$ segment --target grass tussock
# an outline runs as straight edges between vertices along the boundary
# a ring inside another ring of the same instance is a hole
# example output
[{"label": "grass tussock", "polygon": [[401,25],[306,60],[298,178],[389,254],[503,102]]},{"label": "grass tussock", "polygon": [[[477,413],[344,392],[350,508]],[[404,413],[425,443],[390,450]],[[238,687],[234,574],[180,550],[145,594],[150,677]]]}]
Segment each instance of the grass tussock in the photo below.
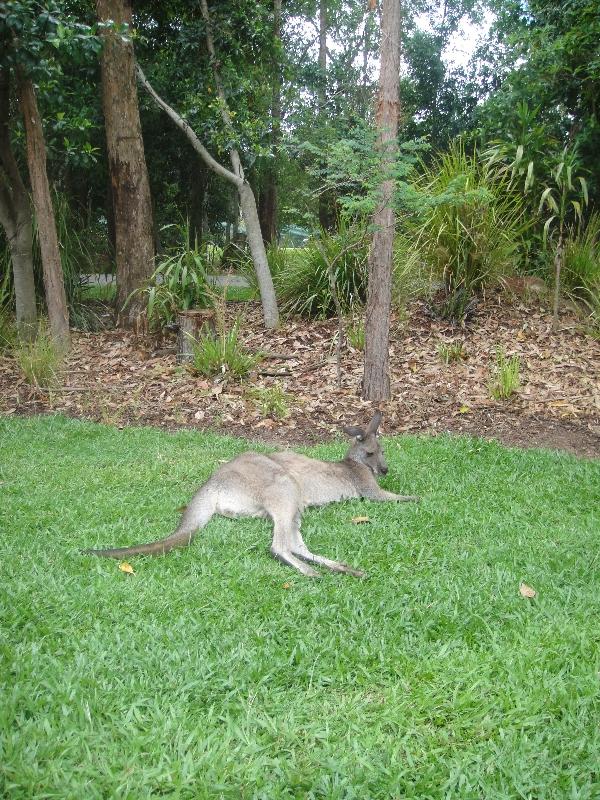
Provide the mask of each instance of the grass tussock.
[{"label": "grass tussock", "polygon": [[[351,501],[304,513],[305,540],[318,552],[367,569],[366,581],[326,573],[321,581],[307,580],[269,557],[270,525],[266,520],[214,518],[189,548],[161,558],[135,558],[135,575],[125,575],[114,561],[82,556],[79,548],[142,542],[169,533],[178,519],[177,510],[220,463],[249,446],[240,440],[193,432],[166,433],[149,429],[116,429],[55,417],[0,420],[0,592],[0,740],[2,748],[0,795],[19,800],[64,797],[270,798],[465,798],[594,798],[600,796],[599,749],[598,629],[600,586],[596,565],[600,464],[548,452],[523,452],[468,438],[397,438],[385,442],[391,472],[381,481],[387,489],[423,495],[421,504],[396,505]],[[345,445],[339,441],[310,451],[322,458],[341,458]],[[538,592],[532,601],[518,593],[521,582]],[[371,525],[353,526],[351,517],[367,514]]]},{"label": "grass tussock", "polygon": [[59,384],[62,366],[62,354],[53,341],[46,325],[40,325],[37,336],[33,341],[17,341],[13,348],[13,354],[27,382],[32,386],[39,388],[54,388]]}]

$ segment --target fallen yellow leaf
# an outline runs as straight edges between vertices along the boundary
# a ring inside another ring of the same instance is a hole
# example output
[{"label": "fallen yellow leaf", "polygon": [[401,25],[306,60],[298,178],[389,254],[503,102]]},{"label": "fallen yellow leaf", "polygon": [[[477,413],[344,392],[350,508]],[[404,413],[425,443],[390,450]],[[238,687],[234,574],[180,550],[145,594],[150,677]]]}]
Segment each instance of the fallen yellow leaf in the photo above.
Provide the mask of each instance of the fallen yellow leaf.
[{"label": "fallen yellow leaf", "polygon": [[121,562],[119,565],[119,569],[123,572],[127,574],[135,574],[135,572],[132,566],[127,562]]},{"label": "fallen yellow leaf", "polygon": [[291,588],[291,583],[287,582],[286,582],[282,584],[282,588],[287,590]]},{"label": "fallen yellow leaf", "polygon": [[533,588],[522,582],[519,587],[519,591],[522,596],[526,598],[534,598],[537,593]]},{"label": "fallen yellow leaf", "polygon": [[459,409],[459,413],[463,414],[468,413],[471,411],[470,407],[466,405],[464,405]]},{"label": "fallen yellow leaf", "polygon": [[369,523],[370,521],[369,517],[365,516],[357,516],[352,518],[352,520],[351,520],[353,524],[360,524]]}]

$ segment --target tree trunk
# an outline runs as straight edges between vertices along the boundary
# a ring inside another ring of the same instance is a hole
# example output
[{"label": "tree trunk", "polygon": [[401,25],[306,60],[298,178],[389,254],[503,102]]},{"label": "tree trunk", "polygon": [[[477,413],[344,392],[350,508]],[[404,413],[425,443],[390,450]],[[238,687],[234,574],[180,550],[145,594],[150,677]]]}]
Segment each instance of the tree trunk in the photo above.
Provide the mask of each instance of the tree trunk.
[{"label": "tree trunk", "polygon": [[559,326],[559,311],[560,295],[561,273],[563,258],[563,232],[562,225],[560,230],[554,258],[555,277],[553,309],[552,330],[556,332]]},{"label": "tree trunk", "polygon": [[209,336],[214,338],[216,334],[216,328],[215,311],[207,309],[193,309],[179,312],[176,319],[178,327],[176,362],[183,364],[192,362],[194,358],[194,349],[202,336]]},{"label": "tree trunk", "polygon": [[391,285],[393,244],[395,228],[395,215],[393,204],[395,182],[392,172],[397,152],[397,136],[399,113],[400,26],[400,0],[383,0],[381,31],[381,60],[376,121],[378,132],[378,147],[380,154],[382,170],[382,178],[377,209],[374,215],[375,230],[369,256],[369,273],[365,329],[365,353],[363,387],[363,399],[379,402],[390,398],[389,359],[389,334],[391,307]]},{"label": "tree trunk", "polygon": [[10,142],[9,121],[10,90],[8,69],[0,69],[0,220],[10,248],[15,294],[16,319],[19,338],[25,341],[34,339],[37,332],[37,313],[34,280],[32,212],[27,191],[21,177]]},{"label": "tree trunk", "polygon": [[189,246],[193,248],[196,244],[200,245],[204,237],[204,225],[206,201],[208,178],[208,174],[202,162],[194,156],[191,160],[190,167],[190,177],[191,181],[190,192],[189,219]]},{"label": "tree trunk", "polygon": [[[318,123],[325,134],[326,126],[327,70],[327,33],[328,27],[327,0],[319,0],[319,49],[318,60],[319,80],[317,96]],[[319,224],[324,230],[331,231],[336,225],[335,198],[331,190],[324,190],[319,195],[318,204]],[[327,169],[327,164],[324,160],[320,165],[321,172],[325,173]],[[325,135],[322,141],[325,145]]]},{"label": "tree trunk", "polygon": [[21,67],[17,70],[20,101],[27,141],[27,157],[33,201],[38,229],[47,308],[51,335],[55,343],[61,350],[66,351],[70,346],[69,318],[57,232],[46,167],[46,151],[41,118],[39,112],[32,81],[25,75]]},{"label": "tree trunk", "polygon": [[261,228],[265,242],[271,243],[277,240],[278,222],[278,198],[277,175],[276,167],[281,136],[281,121],[282,117],[281,94],[281,67],[280,63],[282,0],[273,0],[273,45],[272,81],[273,79],[271,114],[272,127],[271,132],[271,157],[268,162],[265,174],[263,191],[261,197]]},{"label": "tree trunk", "polygon": [[[151,199],[139,114],[133,45],[131,41],[124,42],[120,35],[109,29],[104,29],[102,34],[104,45],[101,57],[103,108],[105,123],[109,169],[115,224],[115,249],[117,280],[117,305],[120,315],[120,323],[133,326],[144,308],[144,299],[139,295],[132,295],[152,274],[154,267],[154,248]],[[96,0],[98,20],[131,25],[132,11],[130,0]]]},{"label": "tree trunk", "polygon": [[257,278],[263,311],[264,327],[275,328],[278,324],[278,311],[272,278],[269,269],[254,196],[250,186],[245,179],[237,150],[231,150],[232,165],[238,168],[232,172],[215,160],[202,144],[188,123],[163,100],[155,93],[138,64],[137,69],[138,78],[146,90],[180,130],[184,133],[196,151],[210,169],[233,184],[238,191],[246,225],[248,240]]}]

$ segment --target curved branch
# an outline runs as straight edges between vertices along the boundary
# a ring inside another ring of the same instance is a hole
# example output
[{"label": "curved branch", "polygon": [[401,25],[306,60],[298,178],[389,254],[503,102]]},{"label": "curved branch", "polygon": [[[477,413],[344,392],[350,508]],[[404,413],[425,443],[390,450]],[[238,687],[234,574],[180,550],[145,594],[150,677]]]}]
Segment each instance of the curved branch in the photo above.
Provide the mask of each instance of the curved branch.
[{"label": "curved branch", "polygon": [[146,78],[144,73],[139,64],[136,64],[136,72],[138,79],[143,87],[157,104],[186,136],[194,149],[201,157],[210,169],[239,188],[244,185],[244,180],[219,163],[202,144],[189,124],[171,107],[158,95]]}]

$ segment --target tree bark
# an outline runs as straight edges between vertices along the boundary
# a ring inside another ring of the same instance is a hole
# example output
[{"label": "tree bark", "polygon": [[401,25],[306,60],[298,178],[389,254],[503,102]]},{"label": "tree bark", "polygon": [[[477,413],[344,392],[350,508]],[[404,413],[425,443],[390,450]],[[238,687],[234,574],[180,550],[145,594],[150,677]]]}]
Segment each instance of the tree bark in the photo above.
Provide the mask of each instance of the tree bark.
[{"label": "tree bark", "polygon": [[[104,45],[101,56],[102,90],[110,180],[115,222],[115,249],[117,284],[117,302],[121,324],[133,326],[144,309],[143,297],[132,294],[149,278],[154,269],[154,247],[151,198],[139,114],[133,45],[131,41],[124,42],[120,35],[109,29],[104,29],[102,34]],[[131,25],[132,9],[130,0],[96,0],[98,20]]]},{"label": "tree bark", "polygon": [[[324,132],[326,127],[327,74],[327,35],[328,25],[327,0],[319,0],[319,48],[318,61],[319,81],[317,95],[317,102],[318,122]],[[328,231],[333,229],[336,223],[335,198],[331,190],[324,190],[319,195],[318,206],[319,222],[321,228]],[[327,169],[327,164],[324,160],[320,165],[320,169],[325,173]]]},{"label": "tree bark", "polygon": [[365,328],[365,353],[363,387],[363,399],[379,402],[390,398],[389,359],[389,335],[391,308],[391,285],[393,244],[395,229],[395,215],[393,204],[395,181],[392,172],[397,153],[397,138],[399,111],[400,25],[400,0],[383,0],[381,31],[381,59],[376,120],[378,135],[378,148],[381,160],[382,178],[377,209],[374,215],[375,230],[369,256],[369,273]]},{"label": "tree bark", "polygon": [[20,101],[27,141],[27,157],[33,201],[38,229],[46,299],[50,330],[53,341],[61,350],[66,351],[70,346],[69,318],[56,225],[46,167],[46,151],[41,118],[39,113],[33,84],[21,68],[17,68],[17,75]]},{"label": "tree bark", "polygon": [[10,248],[15,294],[16,319],[19,338],[25,341],[33,340],[37,332],[37,313],[34,280],[33,259],[33,237],[32,212],[27,191],[21,176],[11,147],[9,127],[10,78],[8,69],[0,69],[0,220]]},{"label": "tree bark", "polygon": [[270,243],[277,240],[278,222],[278,194],[276,164],[280,146],[282,113],[281,98],[281,67],[280,63],[282,0],[273,0],[273,46],[272,78],[273,82],[272,93],[271,118],[272,123],[271,134],[271,156],[265,172],[264,185],[261,201],[261,227],[264,241]]}]

